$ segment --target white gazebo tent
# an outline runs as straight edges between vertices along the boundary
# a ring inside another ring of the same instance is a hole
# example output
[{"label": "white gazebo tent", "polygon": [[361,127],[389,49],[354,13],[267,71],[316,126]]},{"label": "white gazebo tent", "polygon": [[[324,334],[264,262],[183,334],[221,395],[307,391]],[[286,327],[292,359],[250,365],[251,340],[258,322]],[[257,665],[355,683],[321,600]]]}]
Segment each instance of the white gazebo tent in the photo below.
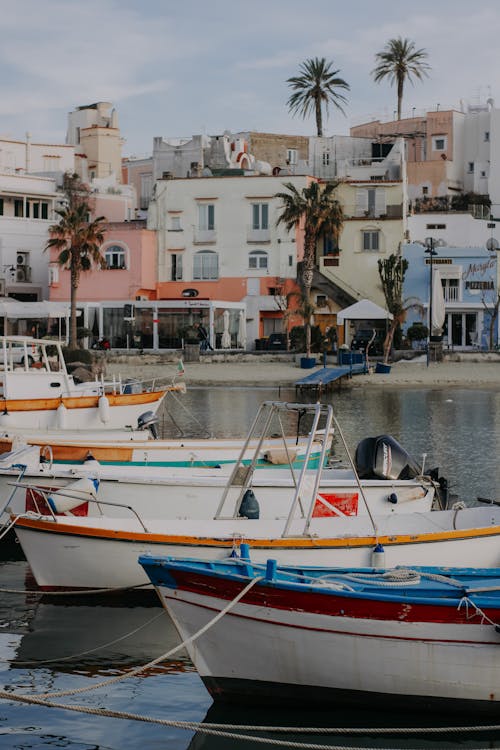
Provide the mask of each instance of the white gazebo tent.
[{"label": "white gazebo tent", "polygon": [[344,340],[347,344],[346,329],[346,325],[347,321],[362,320],[370,321],[375,320],[392,320],[393,316],[390,312],[367,299],[363,299],[337,313],[337,325],[344,324]]},{"label": "white gazebo tent", "polygon": [[[59,339],[61,339],[61,329],[60,322],[62,318],[66,319],[66,331],[68,331],[69,324],[70,308],[69,303],[63,302],[46,301],[30,302],[19,301],[12,298],[0,298],[0,317],[4,318],[4,330],[7,334],[7,320],[21,319],[25,320],[50,318],[59,320]],[[80,314],[79,310],[76,315]]]}]

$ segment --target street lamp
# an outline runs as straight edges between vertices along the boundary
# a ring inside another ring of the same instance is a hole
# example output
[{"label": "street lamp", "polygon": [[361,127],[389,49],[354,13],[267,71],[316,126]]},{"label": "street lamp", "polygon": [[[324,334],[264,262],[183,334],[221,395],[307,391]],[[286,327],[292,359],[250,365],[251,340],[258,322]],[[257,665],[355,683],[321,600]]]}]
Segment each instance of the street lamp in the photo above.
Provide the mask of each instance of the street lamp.
[{"label": "street lamp", "polygon": [[433,293],[433,259],[438,254],[434,247],[444,245],[443,240],[437,240],[431,237],[427,237],[424,241],[425,249],[424,253],[428,255],[430,260],[429,263],[430,269],[429,292],[429,331],[428,336],[427,359],[427,366],[429,366],[432,331],[432,315]]}]

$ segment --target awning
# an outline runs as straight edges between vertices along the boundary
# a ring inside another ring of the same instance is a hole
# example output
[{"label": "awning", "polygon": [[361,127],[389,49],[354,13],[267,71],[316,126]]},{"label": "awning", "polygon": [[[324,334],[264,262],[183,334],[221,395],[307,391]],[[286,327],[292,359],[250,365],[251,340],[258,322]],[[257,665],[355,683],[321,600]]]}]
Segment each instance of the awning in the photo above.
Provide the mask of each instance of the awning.
[{"label": "awning", "polygon": [[[0,301],[0,317],[11,319],[27,319],[50,318],[67,318],[70,314],[70,307],[69,303],[44,301],[34,302],[23,302],[10,298],[5,298]],[[78,316],[81,311],[77,311]]]},{"label": "awning", "polygon": [[344,309],[337,314],[337,323],[339,324],[344,323],[345,320],[393,320],[393,315],[385,309],[380,307],[370,300],[366,299],[362,299],[356,303]]}]

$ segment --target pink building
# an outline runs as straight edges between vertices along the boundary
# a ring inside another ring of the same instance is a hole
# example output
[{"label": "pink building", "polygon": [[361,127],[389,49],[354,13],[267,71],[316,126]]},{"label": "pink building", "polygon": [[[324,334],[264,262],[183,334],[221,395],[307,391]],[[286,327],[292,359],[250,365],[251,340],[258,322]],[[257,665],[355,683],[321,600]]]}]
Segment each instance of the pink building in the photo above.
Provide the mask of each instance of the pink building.
[{"label": "pink building", "polygon": [[[78,302],[99,302],[105,300],[133,300],[137,298],[154,299],[156,292],[156,236],[154,231],[146,229],[146,221],[132,221],[128,222],[109,222],[105,241],[102,247],[102,253],[106,261],[105,268],[81,274],[78,295]],[[70,297],[70,272],[57,264],[57,251],[52,251],[50,262],[51,270],[49,283],[50,301],[67,301]]]}]

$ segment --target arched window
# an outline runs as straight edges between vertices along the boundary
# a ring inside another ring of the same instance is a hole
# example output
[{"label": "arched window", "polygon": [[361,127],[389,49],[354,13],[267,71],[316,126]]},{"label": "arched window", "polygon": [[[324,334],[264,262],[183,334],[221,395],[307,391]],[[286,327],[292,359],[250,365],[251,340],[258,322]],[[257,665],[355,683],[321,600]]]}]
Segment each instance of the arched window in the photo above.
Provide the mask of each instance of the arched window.
[{"label": "arched window", "polygon": [[268,256],[267,252],[259,250],[254,250],[249,253],[249,269],[268,269]]},{"label": "arched window", "polygon": [[125,249],[118,245],[114,245],[109,247],[105,251],[105,256],[106,268],[110,270],[126,269],[126,253]]},{"label": "arched window", "polygon": [[218,269],[218,255],[215,251],[204,250],[196,253],[193,259],[193,280],[215,280],[219,278]]}]

